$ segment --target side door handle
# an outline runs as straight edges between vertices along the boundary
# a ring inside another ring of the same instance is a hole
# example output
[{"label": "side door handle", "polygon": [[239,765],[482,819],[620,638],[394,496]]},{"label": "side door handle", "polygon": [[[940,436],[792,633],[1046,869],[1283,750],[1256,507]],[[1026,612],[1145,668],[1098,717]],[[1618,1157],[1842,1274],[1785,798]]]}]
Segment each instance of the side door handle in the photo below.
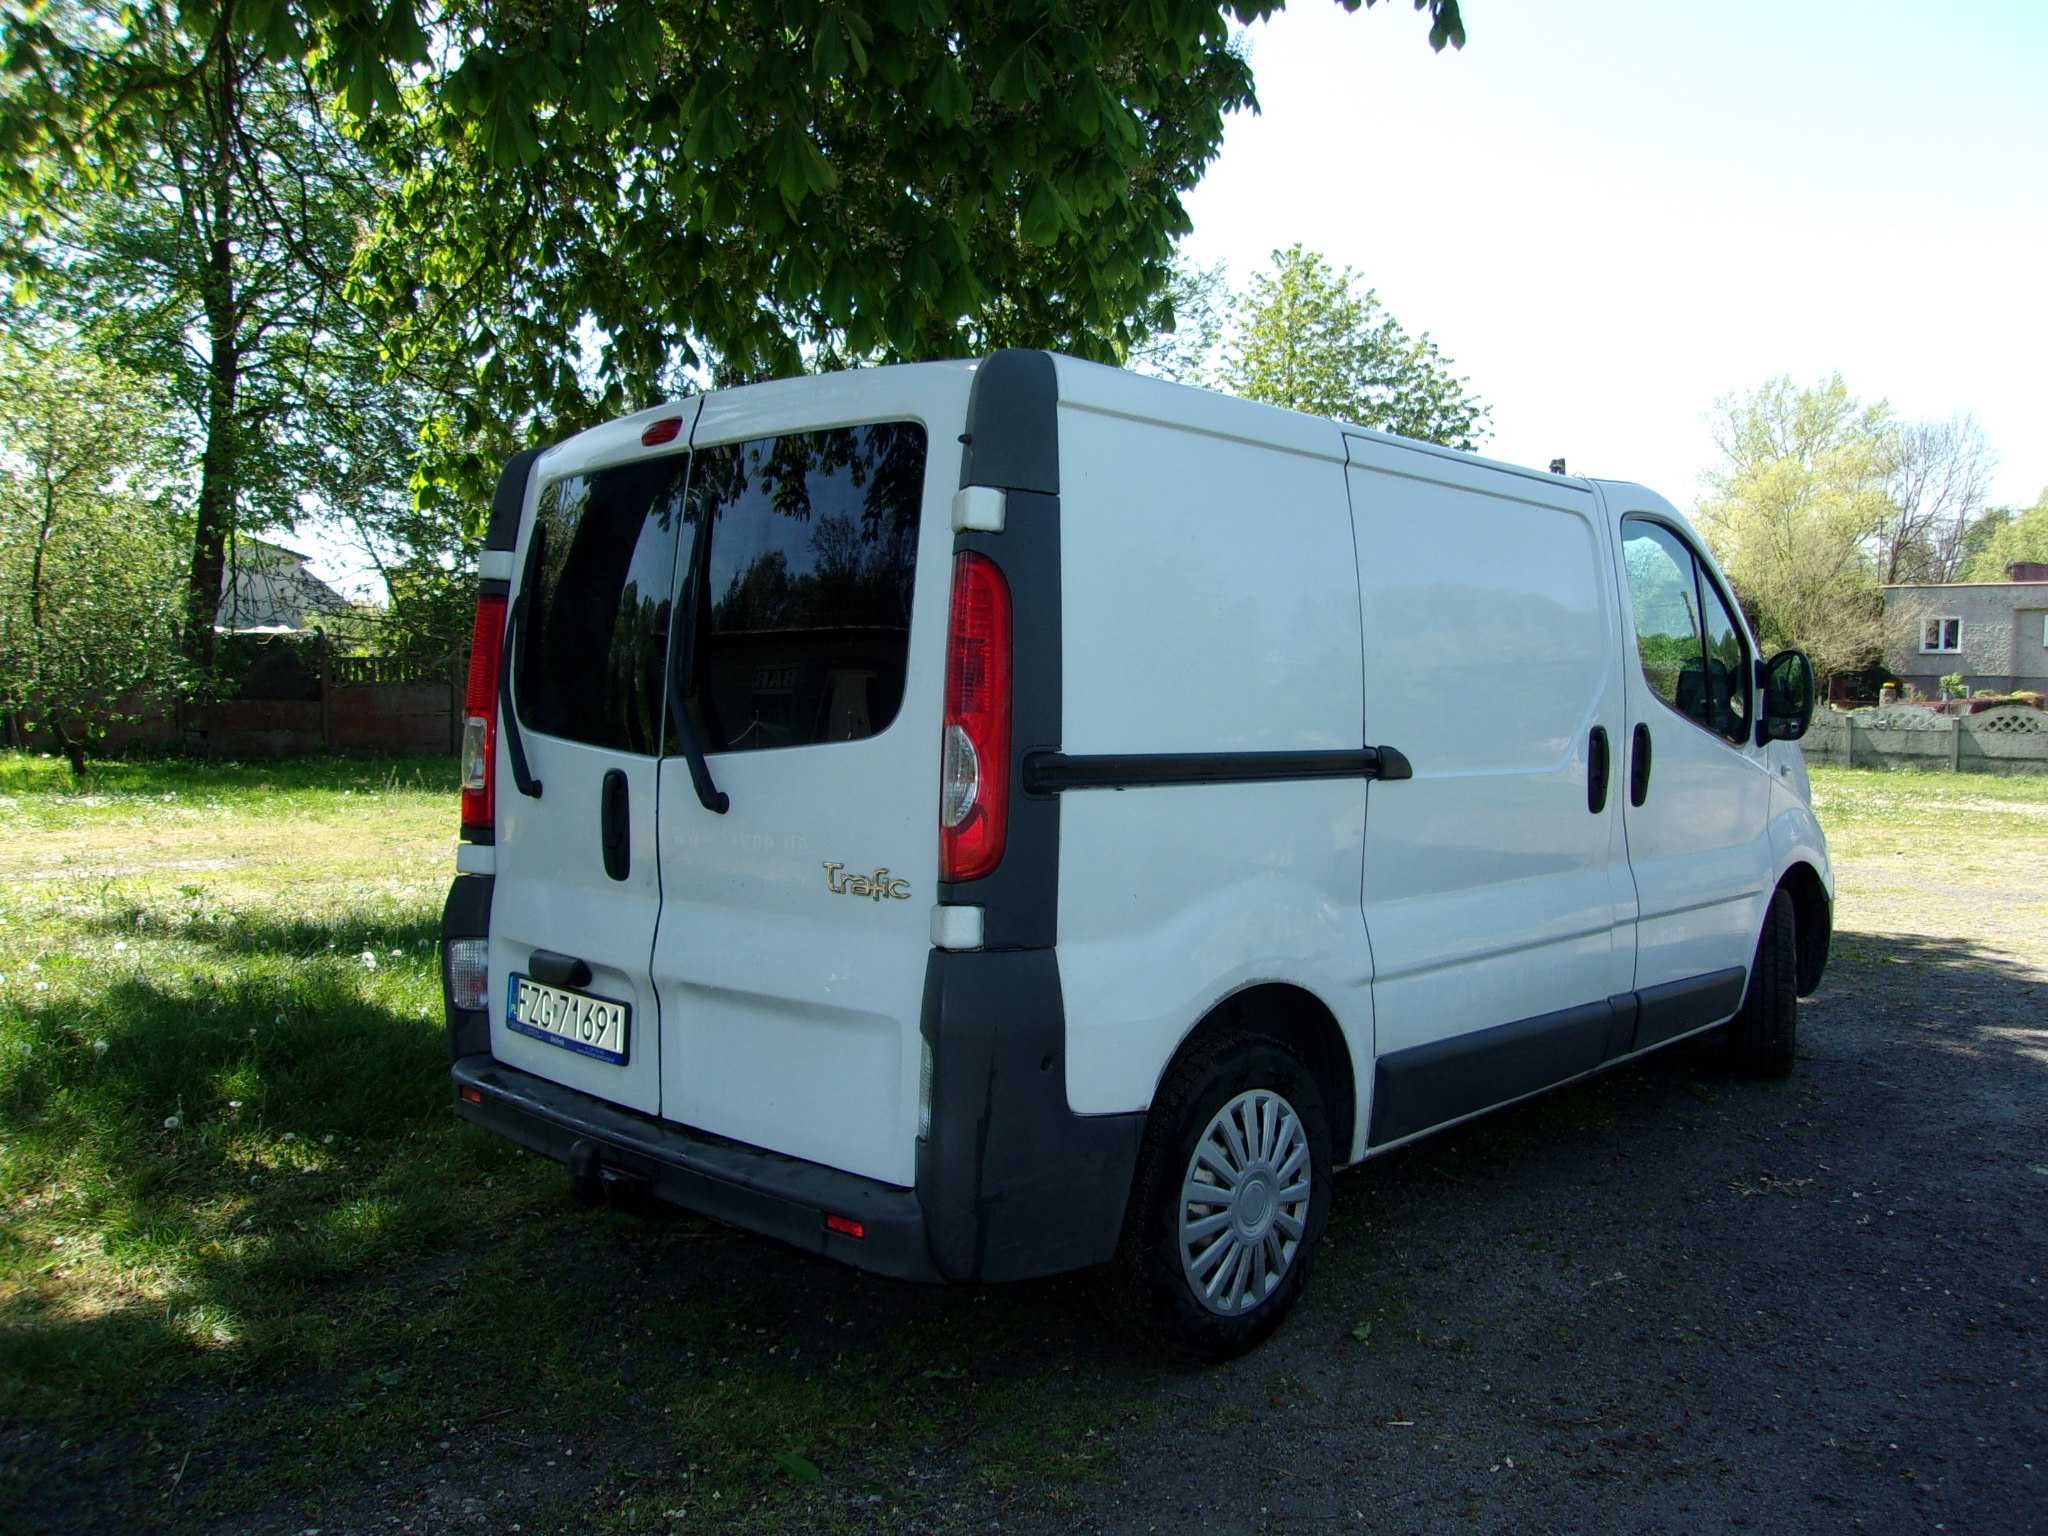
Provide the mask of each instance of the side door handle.
[{"label": "side door handle", "polygon": [[1589,813],[1597,815],[1603,811],[1607,800],[1610,771],[1609,739],[1604,727],[1596,725],[1591,730],[1589,739],[1587,802]]},{"label": "side door handle", "polygon": [[611,769],[604,776],[601,794],[601,845],[605,871],[613,881],[625,881],[630,871],[630,825],[628,780],[622,769]]},{"label": "side door handle", "polygon": [[1646,723],[1639,723],[1634,727],[1632,752],[1630,796],[1632,806],[1639,807],[1643,805],[1647,796],[1650,780],[1652,761],[1652,747],[1651,736]]}]

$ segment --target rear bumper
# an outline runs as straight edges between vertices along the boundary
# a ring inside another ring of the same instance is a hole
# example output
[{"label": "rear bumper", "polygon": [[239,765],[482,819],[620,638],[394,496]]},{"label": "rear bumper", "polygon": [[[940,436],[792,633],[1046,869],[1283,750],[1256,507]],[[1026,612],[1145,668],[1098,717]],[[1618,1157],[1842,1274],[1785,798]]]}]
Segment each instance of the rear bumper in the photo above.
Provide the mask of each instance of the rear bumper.
[{"label": "rear bumper", "polygon": [[[924,1215],[915,1192],[761,1149],[706,1136],[604,1102],[478,1054],[461,1057],[452,1068],[460,1117],[565,1165],[578,1143],[589,1143],[603,1168],[645,1183],[661,1199],[869,1271],[900,1279],[940,1280],[929,1253]],[[865,1229],[860,1239],[826,1228],[827,1214],[851,1218]]]}]

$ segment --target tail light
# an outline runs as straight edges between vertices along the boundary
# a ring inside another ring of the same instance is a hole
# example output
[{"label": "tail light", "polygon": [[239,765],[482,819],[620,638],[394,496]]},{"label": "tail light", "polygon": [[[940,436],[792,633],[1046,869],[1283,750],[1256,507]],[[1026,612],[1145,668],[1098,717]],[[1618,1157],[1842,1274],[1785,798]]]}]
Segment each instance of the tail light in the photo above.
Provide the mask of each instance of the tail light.
[{"label": "tail light", "polygon": [[466,696],[462,751],[461,825],[465,831],[491,831],[494,827],[495,740],[497,732],[498,689],[507,607],[505,595],[480,595],[476,609]]},{"label": "tail light", "polygon": [[1010,773],[1012,689],[1012,613],[1009,589],[1000,569],[984,555],[965,551],[955,558],[948,636],[942,757],[940,878],[947,881],[968,881],[987,875],[1000,863],[1005,847]]}]

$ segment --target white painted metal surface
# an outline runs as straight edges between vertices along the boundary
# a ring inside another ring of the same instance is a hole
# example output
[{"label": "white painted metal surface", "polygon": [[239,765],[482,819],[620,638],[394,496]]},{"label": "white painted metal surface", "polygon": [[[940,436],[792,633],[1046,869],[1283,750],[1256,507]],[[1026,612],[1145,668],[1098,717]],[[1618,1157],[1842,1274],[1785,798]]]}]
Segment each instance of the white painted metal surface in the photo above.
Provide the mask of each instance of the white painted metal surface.
[{"label": "white painted metal surface", "polygon": [[[651,963],[663,1010],[662,1114],[671,1121],[899,1185],[914,1182],[921,1004],[936,887],[939,743],[953,536],[951,520],[971,367],[948,365],[861,371],[743,388],[706,396],[695,430],[696,449],[802,430],[906,419],[926,425],[928,458],[915,577],[908,675],[899,714],[881,733],[861,740],[710,755],[709,770],[732,804],[722,817],[700,805],[680,756],[661,763],[662,911]],[[887,867],[909,890],[904,900],[834,895],[828,885],[827,862],[853,873]]]},{"label": "white painted metal surface", "polygon": [[[1356,585],[1338,430],[1268,409],[1129,380],[1129,394],[1192,409],[1173,423],[1141,420],[1109,397],[1125,375],[1061,363],[1063,748],[1068,754],[1272,751],[1361,747],[1360,660]],[[1306,988],[1331,1007],[1361,1063],[1371,1062],[1370,952],[1356,898],[1366,786],[1356,780],[1070,791],[1062,801],[1058,949],[1068,1031],[1068,1104],[1082,1114],[1144,1108],[1176,1046],[1223,996],[1274,980]],[[1296,451],[1255,450],[1246,438],[1279,425]]]},{"label": "white painted metal surface", "polygon": [[1349,481],[1364,617],[1366,738],[1398,747],[1413,763],[1413,779],[1372,785],[1366,835],[1362,899],[1379,969],[1373,986],[1380,1053],[1604,1000],[1629,989],[1634,961],[1627,921],[1634,907],[1613,774],[1603,810],[1588,810],[1589,751],[1596,726],[1613,746],[1623,737],[1618,620],[1597,504],[1584,483],[1427,456],[1398,445],[1352,437]]},{"label": "white painted metal surface", "polygon": [[[657,760],[524,730],[522,736],[531,771],[543,787],[539,800],[522,795],[514,782],[505,727],[501,721],[494,769],[496,790],[495,884],[491,918],[491,1051],[501,1062],[647,1113],[661,1109],[659,1009],[647,966],[662,892],[655,845]],[[526,971],[536,948],[581,959],[591,967],[592,981],[580,991],[630,1004],[628,1058],[623,1066],[591,1058],[509,1030],[505,1017],[510,977]],[[690,400],[595,429],[541,456],[531,477],[513,567],[516,576],[525,573],[536,508],[543,486],[565,475],[679,450],[698,405]],[[607,877],[600,838],[602,788],[606,772],[622,771],[628,785],[630,870],[623,883]],[[639,441],[646,422],[681,414],[684,430],[676,444],[649,450]]]}]

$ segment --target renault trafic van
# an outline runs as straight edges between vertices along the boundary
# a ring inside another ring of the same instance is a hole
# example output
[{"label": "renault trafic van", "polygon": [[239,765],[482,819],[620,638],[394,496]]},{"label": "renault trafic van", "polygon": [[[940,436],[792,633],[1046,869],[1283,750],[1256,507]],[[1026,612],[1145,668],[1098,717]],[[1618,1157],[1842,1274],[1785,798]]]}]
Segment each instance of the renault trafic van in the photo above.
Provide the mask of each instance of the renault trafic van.
[{"label": "renault trafic van", "polygon": [[585,1196],[619,1183],[882,1274],[924,1280],[1010,1280],[1117,1260],[1172,1334],[1215,1355],[1246,1349],[1274,1328],[1299,1294],[1329,1208],[1331,1173],[1471,1116],[1717,1027],[1742,1068],[1775,1076],[1793,1065],[1796,998],[1817,986],[1830,946],[1832,878],[1797,742],[1813,708],[1812,668],[1796,651],[1765,661],[1713,558],[1671,504],[1639,486],[1540,473],[1045,353],[1009,350],[984,360],[864,370],[732,388],[649,410],[511,460],[491,508],[468,692],[459,859],[443,922],[445,999],[458,1113],[566,1166]]}]

